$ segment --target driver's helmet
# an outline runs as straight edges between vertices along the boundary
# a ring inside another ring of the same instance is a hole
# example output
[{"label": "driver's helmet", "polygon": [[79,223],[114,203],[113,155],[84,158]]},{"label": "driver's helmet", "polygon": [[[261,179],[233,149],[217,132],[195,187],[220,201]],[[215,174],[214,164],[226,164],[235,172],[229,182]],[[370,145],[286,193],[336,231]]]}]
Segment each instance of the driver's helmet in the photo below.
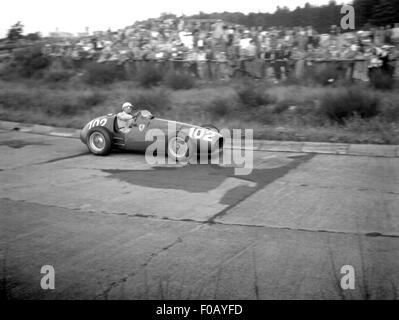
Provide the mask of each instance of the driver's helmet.
[{"label": "driver's helmet", "polygon": [[130,112],[128,113],[131,113],[133,108],[135,107],[129,102],[125,102],[122,106],[122,110],[124,111],[128,108],[130,108]]}]

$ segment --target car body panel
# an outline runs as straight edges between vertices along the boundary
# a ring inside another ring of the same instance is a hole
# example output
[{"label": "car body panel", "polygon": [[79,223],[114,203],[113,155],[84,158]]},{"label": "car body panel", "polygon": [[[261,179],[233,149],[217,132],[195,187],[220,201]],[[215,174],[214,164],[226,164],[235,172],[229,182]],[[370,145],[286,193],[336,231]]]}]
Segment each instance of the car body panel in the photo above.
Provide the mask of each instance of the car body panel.
[{"label": "car body panel", "polygon": [[168,120],[154,117],[150,118],[139,115],[134,126],[127,131],[129,132],[123,132],[118,129],[117,122],[117,114],[109,114],[104,116],[98,117],[92,120],[84,126],[80,134],[81,141],[86,144],[89,133],[97,127],[104,127],[109,133],[113,142],[113,147],[125,150],[138,151],[145,151],[147,147],[153,143],[153,141],[146,141],[145,137],[148,131],[152,129],[156,129],[160,130],[164,133],[166,143],[173,136],[180,132],[184,132],[185,134],[189,135],[192,140],[202,147],[201,151],[208,149],[207,153],[219,150],[220,146],[220,142],[224,142],[221,134],[211,130],[199,126],[176,121]]}]

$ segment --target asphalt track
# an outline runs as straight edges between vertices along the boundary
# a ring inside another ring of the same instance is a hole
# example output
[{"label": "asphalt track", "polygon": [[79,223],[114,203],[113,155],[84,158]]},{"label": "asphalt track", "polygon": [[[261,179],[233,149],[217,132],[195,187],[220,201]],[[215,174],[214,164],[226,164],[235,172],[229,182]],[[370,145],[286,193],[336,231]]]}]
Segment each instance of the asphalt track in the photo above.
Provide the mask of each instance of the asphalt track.
[{"label": "asphalt track", "polygon": [[[12,299],[399,299],[399,158],[283,152],[254,151],[254,170],[247,176],[235,176],[234,168],[215,165],[187,165],[149,166],[142,154],[116,153],[104,158],[91,155],[79,140],[74,139],[0,130],[0,288],[1,298]],[[40,286],[42,265],[52,265],[55,270],[55,290],[43,290]],[[355,271],[355,290],[343,290],[340,285],[343,265],[352,265]]]}]

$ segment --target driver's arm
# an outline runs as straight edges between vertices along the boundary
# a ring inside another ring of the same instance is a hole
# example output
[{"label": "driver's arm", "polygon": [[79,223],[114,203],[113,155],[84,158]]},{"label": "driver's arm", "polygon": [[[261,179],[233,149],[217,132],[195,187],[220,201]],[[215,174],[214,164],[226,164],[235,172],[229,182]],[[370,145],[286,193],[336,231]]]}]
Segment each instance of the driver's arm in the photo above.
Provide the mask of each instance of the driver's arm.
[{"label": "driver's arm", "polygon": [[120,114],[119,112],[117,116],[119,120],[126,121],[131,120],[133,118],[132,115],[121,112]]},{"label": "driver's arm", "polygon": [[139,115],[141,111],[138,111],[136,112],[132,115],[133,119],[137,119],[137,118]]},{"label": "driver's arm", "polygon": [[140,113],[140,111],[138,111],[133,114],[132,115],[132,119],[131,126],[137,126],[137,123],[136,122],[138,117]]}]

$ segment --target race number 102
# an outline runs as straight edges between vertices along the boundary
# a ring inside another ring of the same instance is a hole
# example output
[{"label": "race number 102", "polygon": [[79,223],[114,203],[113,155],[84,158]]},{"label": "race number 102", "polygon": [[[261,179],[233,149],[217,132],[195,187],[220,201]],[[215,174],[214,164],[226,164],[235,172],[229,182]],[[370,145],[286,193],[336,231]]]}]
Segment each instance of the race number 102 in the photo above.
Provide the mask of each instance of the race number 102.
[{"label": "race number 102", "polygon": [[203,128],[191,128],[189,131],[189,136],[194,139],[202,139],[206,141],[212,141],[212,139],[216,134],[214,131],[202,129]]}]

